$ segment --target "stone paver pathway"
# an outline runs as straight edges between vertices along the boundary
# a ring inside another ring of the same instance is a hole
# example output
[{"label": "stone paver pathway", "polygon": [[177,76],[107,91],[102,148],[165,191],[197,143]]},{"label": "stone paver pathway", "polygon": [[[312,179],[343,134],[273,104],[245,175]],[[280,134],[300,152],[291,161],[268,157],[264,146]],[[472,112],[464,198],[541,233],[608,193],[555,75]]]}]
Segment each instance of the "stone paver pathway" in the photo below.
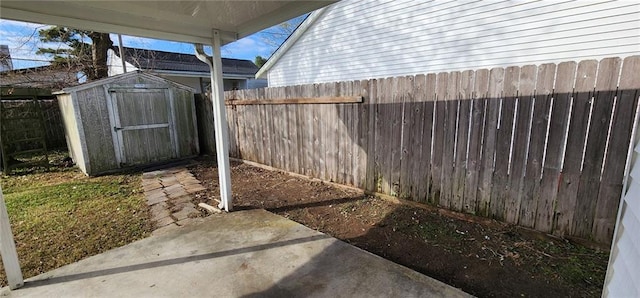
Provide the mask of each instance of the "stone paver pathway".
[{"label": "stone paver pathway", "polygon": [[191,201],[195,193],[205,190],[199,181],[184,167],[174,167],[169,169],[157,170],[143,173],[142,183],[147,203],[151,208],[151,218],[155,225],[156,230],[155,233],[176,228],[188,224],[201,213]]}]

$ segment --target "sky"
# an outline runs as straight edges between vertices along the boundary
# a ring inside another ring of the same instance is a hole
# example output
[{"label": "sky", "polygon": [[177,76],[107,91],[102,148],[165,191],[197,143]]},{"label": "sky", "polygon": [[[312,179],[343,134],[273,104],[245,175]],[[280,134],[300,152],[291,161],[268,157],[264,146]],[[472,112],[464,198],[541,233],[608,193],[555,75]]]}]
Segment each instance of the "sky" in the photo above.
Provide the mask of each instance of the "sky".
[{"label": "sky", "polygon": [[[53,48],[64,47],[59,44],[44,44],[38,40],[38,30],[50,26],[9,20],[0,19],[0,45],[9,45],[14,69],[48,65],[49,57],[35,54],[39,47],[49,47]],[[287,37],[277,25],[252,35],[246,37],[222,47],[222,57],[227,58],[245,59],[253,61],[257,55],[268,58],[276,49]],[[129,47],[193,54],[195,49],[192,44],[122,35],[123,46]],[[290,21],[296,26],[304,20],[305,16],[300,16]],[[118,45],[118,38],[116,34],[110,34],[114,45]]]}]

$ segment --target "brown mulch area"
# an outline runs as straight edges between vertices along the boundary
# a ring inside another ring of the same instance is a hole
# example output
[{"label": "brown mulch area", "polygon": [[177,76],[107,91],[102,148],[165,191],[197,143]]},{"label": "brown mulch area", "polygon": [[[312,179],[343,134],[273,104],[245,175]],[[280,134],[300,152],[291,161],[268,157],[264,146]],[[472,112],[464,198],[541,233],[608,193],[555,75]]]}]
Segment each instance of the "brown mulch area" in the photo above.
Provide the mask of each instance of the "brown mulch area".
[{"label": "brown mulch area", "polygon": [[[344,241],[480,297],[600,297],[608,258],[608,252],[592,249],[531,231],[481,218],[449,212],[432,207],[421,207],[415,204],[402,204],[373,196],[364,195],[361,191],[332,185],[318,180],[297,177],[276,171],[271,171],[232,161],[233,203],[235,210],[263,208]],[[219,198],[217,170],[211,158],[202,158],[199,164],[189,168],[208,190],[201,200],[213,205],[212,199]]]}]

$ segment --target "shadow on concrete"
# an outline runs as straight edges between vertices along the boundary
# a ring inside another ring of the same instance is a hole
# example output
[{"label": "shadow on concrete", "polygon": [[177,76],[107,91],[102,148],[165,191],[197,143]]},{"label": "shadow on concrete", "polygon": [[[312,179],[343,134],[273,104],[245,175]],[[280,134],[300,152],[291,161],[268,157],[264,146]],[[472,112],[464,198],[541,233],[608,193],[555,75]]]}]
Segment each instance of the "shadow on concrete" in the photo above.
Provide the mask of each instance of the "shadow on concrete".
[{"label": "shadow on concrete", "polygon": [[468,297],[468,294],[434,279],[405,267],[390,262],[380,257],[341,241],[337,241],[323,249],[323,250],[290,274],[273,283],[271,287],[261,291],[241,296],[245,298],[274,297]]},{"label": "shadow on concrete", "polygon": [[29,282],[25,282],[23,289],[85,279],[122,273],[142,270],[185,263],[194,262],[223,257],[248,253],[304,243],[330,238],[332,238],[324,234],[306,237],[247,247],[228,250],[197,255],[193,255],[179,258],[175,258],[167,260],[157,261],[127,266],[118,267],[87,272],[67,275]]}]

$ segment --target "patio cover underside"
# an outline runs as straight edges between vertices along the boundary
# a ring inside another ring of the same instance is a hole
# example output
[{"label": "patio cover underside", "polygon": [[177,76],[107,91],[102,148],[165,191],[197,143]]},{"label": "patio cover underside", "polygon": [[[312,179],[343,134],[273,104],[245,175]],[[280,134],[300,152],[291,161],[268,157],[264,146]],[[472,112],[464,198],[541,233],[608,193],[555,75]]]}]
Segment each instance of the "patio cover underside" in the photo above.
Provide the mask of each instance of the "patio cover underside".
[{"label": "patio cover underside", "polygon": [[337,1],[204,1],[200,0],[164,1],[145,0],[140,1],[29,1],[2,0],[0,4],[0,18],[54,25],[66,26],[81,29],[193,43],[210,44],[212,28],[222,32],[222,45],[226,44],[282,22]]}]

